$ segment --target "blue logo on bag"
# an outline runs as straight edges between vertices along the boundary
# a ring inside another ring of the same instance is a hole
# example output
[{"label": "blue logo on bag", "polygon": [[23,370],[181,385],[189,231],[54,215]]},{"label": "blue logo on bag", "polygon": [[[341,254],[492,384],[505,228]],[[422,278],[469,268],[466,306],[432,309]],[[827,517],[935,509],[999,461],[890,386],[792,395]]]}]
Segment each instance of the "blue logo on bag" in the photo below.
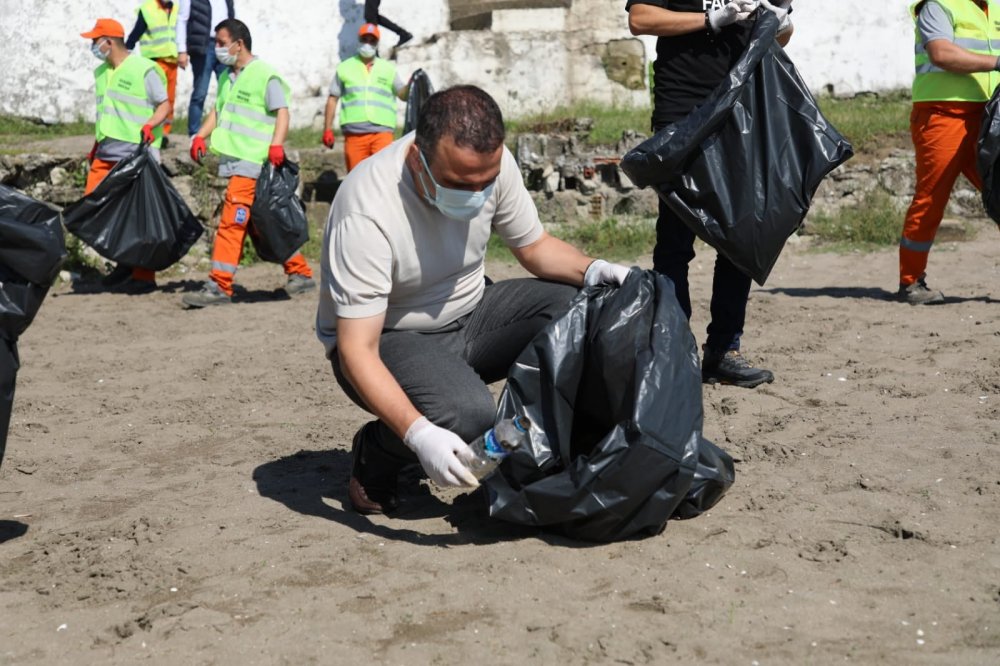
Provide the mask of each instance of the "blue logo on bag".
[{"label": "blue logo on bag", "polygon": [[236,211],[235,218],[235,222],[241,225],[246,223],[248,218],[248,210],[244,207],[238,207]]}]

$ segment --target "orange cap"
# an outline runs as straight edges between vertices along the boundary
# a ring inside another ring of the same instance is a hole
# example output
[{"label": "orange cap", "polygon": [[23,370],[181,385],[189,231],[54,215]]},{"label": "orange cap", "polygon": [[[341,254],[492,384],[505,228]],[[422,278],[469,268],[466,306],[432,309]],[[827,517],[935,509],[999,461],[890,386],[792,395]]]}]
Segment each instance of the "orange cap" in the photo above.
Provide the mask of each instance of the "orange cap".
[{"label": "orange cap", "polygon": [[358,36],[359,38],[366,35],[372,35],[377,39],[375,40],[380,40],[380,31],[377,25],[372,23],[366,23],[359,28]]},{"label": "orange cap", "polygon": [[112,37],[125,38],[125,33],[123,27],[118,21],[108,18],[99,18],[96,22],[94,27],[88,32],[81,33],[81,37],[91,39],[95,39],[101,37]]}]

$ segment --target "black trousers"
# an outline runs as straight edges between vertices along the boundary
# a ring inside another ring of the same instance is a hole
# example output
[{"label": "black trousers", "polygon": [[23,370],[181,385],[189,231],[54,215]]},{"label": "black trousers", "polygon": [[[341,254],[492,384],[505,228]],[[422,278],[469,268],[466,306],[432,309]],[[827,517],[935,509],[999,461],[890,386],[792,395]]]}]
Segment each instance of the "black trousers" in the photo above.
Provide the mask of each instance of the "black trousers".
[{"label": "black trousers", "polygon": [[366,23],[371,23],[379,25],[386,28],[400,36],[407,32],[406,30],[378,13],[381,0],[366,0],[364,10],[364,19]]}]

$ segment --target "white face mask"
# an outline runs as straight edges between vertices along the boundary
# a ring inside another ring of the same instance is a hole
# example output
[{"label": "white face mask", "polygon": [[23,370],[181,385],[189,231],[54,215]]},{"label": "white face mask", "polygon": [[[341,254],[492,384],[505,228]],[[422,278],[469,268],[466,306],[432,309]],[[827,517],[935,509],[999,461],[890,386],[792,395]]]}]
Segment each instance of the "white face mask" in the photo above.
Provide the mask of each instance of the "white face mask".
[{"label": "white face mask", "polygon": [[91,45],[91,51],[94,56],[98,59],[102,61],[106,61],[108,59],[110,51],[106,52],[102,51],[100,47],[101,45],[101,40]]},{"label": "white face mask", "polygon": [[363,58],[369,59],[375,57],[377,53],[377,48],[375,45],[367,43],[361,43],[358,48],[359,55]]},{"label": "white face mask", "polygon": [[424,192],[424,197],[427,202],[435,207],[444,215],[449,218],[460,221],[470,221],[477,216],[492,194],[495,182],[492,182],[483,189],[477,192],[442,187],[435,180],[421,151],[418,151],[419,158],[425,172],[435,188],[435,195],[432,199],[428,193],[429,189],[423,179],[423,174],[418,173]]},{"label": "white face mask", "polygon": [[215,47],[215,55],[217,60],[227,66],[231,66],[235,64],[237,60],[237,55],[229,53],[230,46],[220,47],[219,46]]}]

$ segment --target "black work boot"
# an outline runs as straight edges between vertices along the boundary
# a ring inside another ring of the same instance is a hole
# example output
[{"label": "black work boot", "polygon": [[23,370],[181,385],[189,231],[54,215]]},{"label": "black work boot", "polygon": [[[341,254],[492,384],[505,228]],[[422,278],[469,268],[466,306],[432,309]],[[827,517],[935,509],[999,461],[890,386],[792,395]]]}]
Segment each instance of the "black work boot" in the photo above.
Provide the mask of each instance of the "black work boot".
[{"label": "black work boot", "polygon": [[769,370],[756,368],[741,355],[739,350],[726,350],[718,351],[705,348],[702,366],[702,382],[708,384],[714,384],[718,383],[747,388],[754,388],[761,384],[773,382],[774,376]]},{"label": "black work boot", "polygon": [[365,424],[354,436],[352,448],[352,469],[348,491],[349,502],[354,510],[362,514],[373,514],[390,513],[399,507],[397,487],[399,472],[409,461],[402,460],[397,456],[385,451],[376,443],[372,441],[373,430],[377,425],[377,421],[372,421]]}]

